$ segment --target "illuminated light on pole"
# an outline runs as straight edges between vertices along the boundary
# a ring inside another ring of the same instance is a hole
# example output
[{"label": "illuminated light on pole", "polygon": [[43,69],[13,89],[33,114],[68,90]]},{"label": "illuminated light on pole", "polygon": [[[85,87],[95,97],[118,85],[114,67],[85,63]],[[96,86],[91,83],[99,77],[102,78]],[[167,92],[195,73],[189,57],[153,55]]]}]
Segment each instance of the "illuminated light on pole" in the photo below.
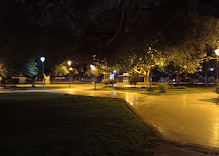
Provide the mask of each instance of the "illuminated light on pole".
[{"label": "illuminated light on pole", "polygon": [[216,49],[215,52],[218,57],[219,55],[219,49]]},{"label": "illuminated light on pole", "polygon": [[95,66],[94,65],[90,65],[91,70],[94,71],[95,71]]},{"label": "illuminated light on pole", "polygon": [[[71,77],[70,74],[72,73],[69,73],[69,88],[71,85]],[[72,63],[73,62],[69,61],[67,63],[70,67],[71,65]],[[68,69],[71,71],[74,69],[71,67]]]},{"label": "illuminated light on pole", "polygon": [[45,57],[41,57],[40,59],[43,64],[45,61]]},{"label": "illuminated light on pole", "polygon": [[73,62],[69,61],[66,63],[70,66],[72,63]]},{"label": "illuminated light on pole", "polygon": [[44,58],[46,57],[40,57],[40,59],[42,63],[43,76],[43,88],[45,83],[44,72],[44,63],[46,59]]},{"label": "illuminated light on pole", "polygon": [[96,90],[96,72],[95,74],[96,67],[94,65],[90,65],[90,67],[92,71],[92,72],[94,75],[94,90]]}]

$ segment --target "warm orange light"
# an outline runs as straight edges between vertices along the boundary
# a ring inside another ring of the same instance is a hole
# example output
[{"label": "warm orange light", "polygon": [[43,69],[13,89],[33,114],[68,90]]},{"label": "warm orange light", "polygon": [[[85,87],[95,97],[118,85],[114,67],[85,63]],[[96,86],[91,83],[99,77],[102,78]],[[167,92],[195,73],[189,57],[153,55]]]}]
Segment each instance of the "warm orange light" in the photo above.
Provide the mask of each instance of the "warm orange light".
[{"label": "warm orange light", "polygon": [[74,69],[72,67],[68,70],[72,71]]}]

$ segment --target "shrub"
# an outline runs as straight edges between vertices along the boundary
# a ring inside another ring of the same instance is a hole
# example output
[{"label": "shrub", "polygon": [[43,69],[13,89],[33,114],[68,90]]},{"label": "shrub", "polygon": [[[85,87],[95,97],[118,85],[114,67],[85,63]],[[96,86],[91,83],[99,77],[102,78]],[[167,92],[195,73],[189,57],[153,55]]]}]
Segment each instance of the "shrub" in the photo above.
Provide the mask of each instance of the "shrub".
[{"label": "shrub", "polygon": [[114,79],[109,80],[107,79],[103,79],[101,83],[107,85],[109,84],[113,86],[115,83],[116,85],[116,80]]},{"label": "shrub", "polygon": [[159,83],[159,87],[158,87],[161,93],[165,93],[168,88],[168,87],[169,86],[164,83]]},{"label": "shrub", "polygon": [[129,78],[129,83],[132,85],[136,85],[138,81],[138,77],[137,76],[133,76]]},{"label": "shrub", "polygon": [[216,86],[216,91],[215,91],[218,95],[219,93],[219,85],[217,88]]},{"label": "shrub", "polygon": [[107,79],[103,79],[101,83],[107,85],[108,84],[108,80]]},{"label": "shrub", "polygon": [[109,84],[113,85],[116,84],[116,80],[115,79],[111,79],[110,81],[109,79]]},{"label": "shrub", "polygon": [[6,84],[12,84],[12,77],[6,76],[7,77],[2,77],[2,79],[1,83]]},{"label": "shrub", "polygon": [[12,84],[18,84],[19,83],[19,79],[15,78],[17,79],[12,79]]}]

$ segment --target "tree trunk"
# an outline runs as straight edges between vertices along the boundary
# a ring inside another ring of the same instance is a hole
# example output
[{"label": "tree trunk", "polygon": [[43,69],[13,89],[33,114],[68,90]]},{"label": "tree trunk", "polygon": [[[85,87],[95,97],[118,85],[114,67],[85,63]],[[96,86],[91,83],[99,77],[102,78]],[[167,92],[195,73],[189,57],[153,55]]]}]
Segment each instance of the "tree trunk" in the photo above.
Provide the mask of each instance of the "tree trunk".
[{"label": "tree trunk", "polygon": [[190,78],[191,81],[189,82],[193,85],[194,84],[194,80],[193,73]]},{"label": "tree trunk", "polygon": [[177,79],[176,77],[177,81],[178,86],[180,83],[180,68],[178,68],[177,73]]},{"label": "tree trunk", "polygon": [[168,85],[170,85],[170,74],[168,72]]},{"label": "tree trunk", "polygon": [[35,86],[35,77],[33,77],[31,78],[32,84],[33,89]]},{"label": "tree trunk", "polygon": [[208,84],[208,76],[206,72],[205,74],[205,85],[207,88]]},{"label": "tree trunk", "polygon": [[149,86],[149,77],[150,71],[146,71],[144,75],[144,77],[145,87],[148,88]]}]

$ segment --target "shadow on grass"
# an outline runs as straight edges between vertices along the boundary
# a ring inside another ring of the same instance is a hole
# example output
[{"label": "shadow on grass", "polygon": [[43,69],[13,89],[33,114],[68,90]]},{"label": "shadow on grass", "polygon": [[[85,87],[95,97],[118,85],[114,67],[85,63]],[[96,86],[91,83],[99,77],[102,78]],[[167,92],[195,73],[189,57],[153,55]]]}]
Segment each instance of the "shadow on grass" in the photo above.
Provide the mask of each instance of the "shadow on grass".
[{"label": "shadow on grass", "polygon": [[70,155],[151,155],[153,148],[159,140],[126,105],[124,101],[120,99],[80,96],[46,93],[13,93],[8,94],[0,94],[0,112],[1,116],[0,123],[0,155],[24,156],[25,155],[38,156],[53,155],[51,156]]}]

